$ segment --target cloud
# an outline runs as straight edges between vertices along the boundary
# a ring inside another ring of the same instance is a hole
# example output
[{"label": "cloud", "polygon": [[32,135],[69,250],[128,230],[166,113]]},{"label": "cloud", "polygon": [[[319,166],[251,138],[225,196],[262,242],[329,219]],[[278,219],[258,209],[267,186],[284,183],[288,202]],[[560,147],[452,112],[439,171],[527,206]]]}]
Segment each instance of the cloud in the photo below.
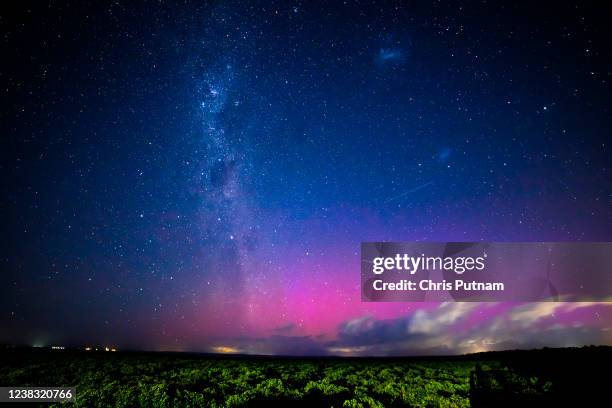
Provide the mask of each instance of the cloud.
[{"label": "cloud", "polygon": [[284,334],[286,335],[291,333],[295,330],[297,326],[295,323],[290,322],[286,324],[278,327],[274,330],[274,331],[279,334]]},{"label": "cloud", "polygon": [[[603,322],[610,321],[605,316],[612,315],[612,305],[604,303],[557,303],[549,302],[512,305],[501,305],[493,303],[456,303],[443,303],[431,310],[419,309],[411,315],[394,319],[380,320],[370,316],[361,317],[349,320],[340,325],[337,340],[326,344],[330,353],[376,355],[460,354],[477,352],[520,348],[557,347],[578,346],[592,344],[612,344],[612,335],[609,326],[587,325],[566,319],[571,312],[579,311],[605,314]],[[485,319],[478,319],[482,312],[493,311],[490,317]]]},{"label": "cloud", "polygon": [[559,306],[558,304],[551,302],[545,302],[541,303],[529,304],[520,306],[512,310],[508,315],[509,320],[520,324],[525,327],[527,327],[545,317],[551,316]]},{"label": "cloud", "polygon": [[370,316],[366,316],[346,321],[340,325],[338,334],[339,338],[350,343],[371,344],[402,340],[410,336],[423,335],[430,335],[446,331],[452,326],[468,315],[470,311],[477,307],[478,303],[443,303],[435,309],[429,310],[419,309],[414,314],[394,319],[378,320]]},{"label": "cloud", "polygon": [[266,337],[242,337],[219,341],[216,345],[223,344],[222,352],[237,352],[250,354],[319,356],[324,355],[365,356],[445,355],[523,348],[560,347],[579,346],[593,344],[612,344],[612,303],[574,303],[546,302],[525,304],[448,302],[439,304],[430,309],[420,309],[408,315],[390,319],[378,319],[370,314],[347,320],[339,325],[335,338],[330,340],[328,336],[302,336],[290,335],[294,329],[292,323],[279,327]]},{"label": "cloud", "polygon": [[370,316],[366,316],[348,320],[340,325],[338,333],[338,340],[327,343],[327,348],[330,353],[349,351],[353,354],[359,352],[365,355],[435,354],[452,354],[452,348],[448,346],[452,343],[452,329],[479,304],[475,303],[442,303],[436,309],[428,310],[419,309],[414,314],[394,319],[379,320]]},{"label": "cloud", "polygon": [[599,305],[603,303],[589,302],[567,303],[561,302],[541,302],[539,303],[531,303],[519,306],[510,311],[508,315],[508,319],[519,324],[523,327],[528,327],[545,318],[553,317],[557,314],[591,307]]},{"label": "cloud", "polygon": [[417,310],[412,317],[409,329],[411,333],[417,333],[432,334],[445,331],[451,326],[458,322],[462,318],[466,317],[474,309],[479,305],[476,303],[442,303],[438,308],[428,311],[421,309]]},{"label": "cloud", "polygon": [[410,317],[386,320],[379,320],[370,316],[362,317],[346,321],[340,325],[338,333],[339,343],[344,346],[367,345],[372,345],[401,340],[405,338],[410,319]]}]

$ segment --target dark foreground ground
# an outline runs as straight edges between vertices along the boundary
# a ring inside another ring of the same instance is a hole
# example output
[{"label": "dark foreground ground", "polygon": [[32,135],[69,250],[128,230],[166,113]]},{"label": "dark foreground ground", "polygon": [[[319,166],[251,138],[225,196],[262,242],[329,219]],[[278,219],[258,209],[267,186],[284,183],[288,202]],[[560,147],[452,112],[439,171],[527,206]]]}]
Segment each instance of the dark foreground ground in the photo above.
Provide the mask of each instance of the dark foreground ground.
[{"label": "dark foreground ground", "polygon": [[224,357],[194,354],[63,351],[27,349],[0,349],[0,386],[76,386],[77,392],[75,406],[86,407],[332,407],[464,407],[587,406],[600,395],[599,406],[606,406],[610,388],[608,375],[612,354],[611,346],[486,353],[457,357],[424,358],[356,359],[325,358],[311,359],[255,357]]}]

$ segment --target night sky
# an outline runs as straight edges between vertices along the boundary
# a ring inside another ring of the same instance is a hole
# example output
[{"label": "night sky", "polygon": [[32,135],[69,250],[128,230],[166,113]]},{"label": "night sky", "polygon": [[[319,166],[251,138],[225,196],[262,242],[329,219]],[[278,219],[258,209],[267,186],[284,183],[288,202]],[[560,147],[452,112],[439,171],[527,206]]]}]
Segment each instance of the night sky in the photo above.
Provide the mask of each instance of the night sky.
[{"label": "night sky", "polygon": [[612,241],[611,113],[612,17],[606,10],[578,3],[541,2],[519,5],[490,2],[269,2],[59,2],[53,1],[2,9],[0,24],[2,32],[0,173],[2,177],[0,263],[0,343],[35,345],[111,344],[120,348],[285,354],[376,355],[462,353],[496,349],[612,343],[612,304],[582,303],[361,303],[358,247],[362,241]]}]

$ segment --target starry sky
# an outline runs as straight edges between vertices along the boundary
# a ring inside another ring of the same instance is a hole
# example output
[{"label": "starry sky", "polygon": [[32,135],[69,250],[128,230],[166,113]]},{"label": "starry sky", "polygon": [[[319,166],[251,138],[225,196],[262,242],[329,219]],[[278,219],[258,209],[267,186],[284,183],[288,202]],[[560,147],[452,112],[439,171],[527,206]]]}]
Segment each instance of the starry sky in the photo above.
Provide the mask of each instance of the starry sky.
[{"label": "starry sky", "polygon": [[113,344],[121,349],[173,350],[302,355],[388,355],[451,354],[514,348],[612,343],[612,305],[598,303],[362,303],[360,299],[359,244],[363,241],[612,241],[612,195],[610,165],[612,35],[607,11],[580,3],[412,2],[333,1],[199,2],[48,2],[24,3],[1,13],[3,59],[0,158],[2,234],[0,240],[0,343],[41,345]]}]

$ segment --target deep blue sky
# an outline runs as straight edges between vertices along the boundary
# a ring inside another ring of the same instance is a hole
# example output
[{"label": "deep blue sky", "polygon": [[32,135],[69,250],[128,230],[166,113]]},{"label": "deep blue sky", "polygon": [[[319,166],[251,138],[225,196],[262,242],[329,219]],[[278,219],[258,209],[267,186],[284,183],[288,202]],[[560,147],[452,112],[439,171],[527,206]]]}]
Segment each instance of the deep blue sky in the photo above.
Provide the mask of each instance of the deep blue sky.
[{"label": "deep blue sky", "polygon": [[[572,3],[500,4],[493,2],[426,3],[378,2],[224,2],[70,3],[28,4],[2,12],[3,47],[1,172],[3,181],[0,292],[0,342],[111,342],[132,347],[200,349],[253,332],[265,339],[277,327],[305,327],[292,335],[334,337],[347,320],[364,314],[389,317],[407,314],[406,305],[383,311],[358,305],[358,271],[337,264],[353,264],[361,240],[610,240],[612,228],[610,169],[610,15],[602,9]],[[306,288],[328,289],[331,281],[343,308],[321,327],[315,322],[330,311],[314,305],[318,297],[300,299]],[[320,257],[313,265],[301,259],[314,253]],[[275,316],[262,305],[280,305]]]}]

